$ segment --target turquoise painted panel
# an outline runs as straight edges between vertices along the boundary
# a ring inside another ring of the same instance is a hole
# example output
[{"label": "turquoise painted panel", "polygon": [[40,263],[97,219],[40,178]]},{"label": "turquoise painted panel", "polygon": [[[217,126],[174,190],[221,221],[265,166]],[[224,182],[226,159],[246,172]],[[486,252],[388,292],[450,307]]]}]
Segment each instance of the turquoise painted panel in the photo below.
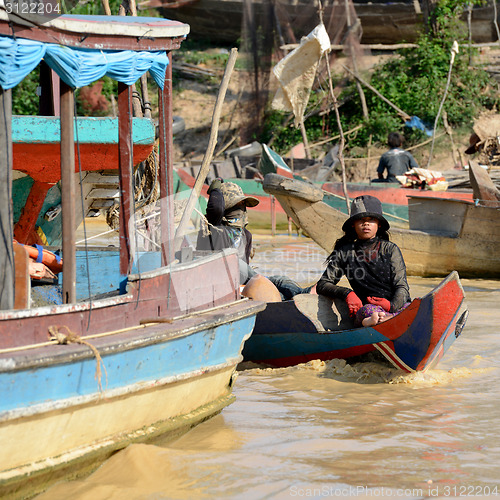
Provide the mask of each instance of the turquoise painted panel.
[{"label": "turquoise painted panel", "polygon": [[[119,272],[119,249],[102,251],[90,250],[87,257],[85,251],[77,251],[76,256],[76,296],[77,300],[82,300],[88,298],[89,294],[89,280],[90,282],[90,291],[91,295],[96,295],[118,290],[123,279]],[[139,252],[132,269],[132,273],[147,272],[161,267],[161,256],[159,252]],[[59,284],[62,285],[62,273],[59,276]]]},{"label": "turquoise painted panel", "polygon": [[[54,144],[60,142],[60,118],[43,116],[12,116],[12,131],[13,143],[31,143]],[[82,144],[118,144],[118,118],[106,117],[78,117],[75,131],[74,140]],[[132,133],[134,144],[153,144],[155,137],[155,125],[153,121],[147,118],[133,118]]]},{"label": "turquoise painted panel", "polygon": [[290,357],[294,357],[300,355],[311,355],[336,350],[346,349],[362,345],[382,342],[389,340],[386,336],[370,327],[340,331],[335,333],[327,334],[316,334],[296,332],[277,334],[263,334],[253,335],[245,346],[244,354],[246,359],[273,359]]},{"label": "turquoise painted panel", "polygon": [[[391,216],[395,216],[395,218],[402,218],[408,220],[408,205],[401,205],[386,203],[382,203],[382,209],[385,216],[391,221]],[[324,193],[323,201],[332,207],[338,210],[347,215],[347,209],[346,204],[344,199],[337,196],[331,195]]]},{"label": "turquoise painted panel", "polygon": [[[165,377],[179,375],[196,370],[202,370],[238,358],[244,339],[251,334],[255,321],[255,315],[209,329],[156,344],[103,356],[103,362],[106,369],[107,381],[103,375],[103,389],[114,389],[145,381],[152,381]],[[0,412],[21,408],[50,401],[58,401],[77,396],[94,394],[99,392],[95,378],[96,360],[91,358],[87,360],[49,366],[42,366],[35,369],[0,373]]]}]

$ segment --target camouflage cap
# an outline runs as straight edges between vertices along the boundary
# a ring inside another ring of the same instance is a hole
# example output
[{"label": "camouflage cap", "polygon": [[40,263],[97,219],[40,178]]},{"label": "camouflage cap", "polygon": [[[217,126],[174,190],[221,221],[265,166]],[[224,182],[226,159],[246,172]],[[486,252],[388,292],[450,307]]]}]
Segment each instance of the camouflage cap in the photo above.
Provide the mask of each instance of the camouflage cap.
[{"label": "camouflage cap", "polygon": [[223,194],[225,205],[226,210],[233,207],[239,203],[245,200],[245,205],[249,207],[254,207],[259,204],[259,200],[254,197],[245,195],[241,187],[234,183],[230,182],[225,182],[221,184],[220,190]]}]

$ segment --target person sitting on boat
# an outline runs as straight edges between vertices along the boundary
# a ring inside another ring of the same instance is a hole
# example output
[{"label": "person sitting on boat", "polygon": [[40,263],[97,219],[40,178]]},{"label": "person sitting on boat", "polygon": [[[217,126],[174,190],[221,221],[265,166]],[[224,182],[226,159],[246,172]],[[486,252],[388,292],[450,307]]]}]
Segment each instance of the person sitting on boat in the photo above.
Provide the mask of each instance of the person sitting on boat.
[{"label": "person sitting on boat", "polygon": [[253,276],[257,274],[249,265],[252,249],[252,236],[246,227],[248,223],[247,207],[254,207],[260,202],[257,198],[245,195],[240,186],[231,182],[225,182],[218,177],[211,184],[208,190],[209,197],[206,212],[206,222],[202,221],[202,228],[198,234],[196,246],[198,250],[221,250],[227,248],[237,248],[240,262],[240,283],[245,283]]},{"label": "person sitting on boat", "polygon": [[[407,282],[405,262],[398,246],[389,241],[388,232],[390,225],[383,215],[381,202],[378,198],[365,194],[354,199],[351,205],[351,215],[341,227],[345,234],[336,243],[333,251],[327,259],[327,266],[316,287],[317,293],[332,298],[344,299],[348,306],[350,315],[354,320],[355,326],[361,326],[364,319],[371,317],[374,312],[385,313],[378,316],[378,322],[387,315],[395,315],[410,303],[409,287]],[[346,277],[352,289],[337,285],[342,276]]]},{"label": "person sitting on boat", "polygon": [[[378,178],[372,182],[379,182],[398,183],[396,176],[402,176],[409,170],[413,168],[418,168],[418,164],[412,155],[401,147],[403,143],[403,136],[396,132],[391,132],[388,136],[388,144],[391,149],[381,156],[377,170]],[[387,169],[387,175],[384,179],[384,173]]]},{"label": "person sitting on boat", "polygon": [[[247,284],[253,277],[254,283],[249,289],[276,287],[282,300],[288,300],[297,294],[309,293],[312,287],[303,288],[286,276],[274,276],[264,277],[256,272],[250,265],[250,259],[253,253],[252,244],[252,234],[247,228],[248,220],[247,207],[254,207],[259,203],[258,199],[244,194],[240,186],[231,182],[225,182],[218,177],[211,184],[208,191],[209,197],[206,213],[206,222],[202,223],[202,228],[198,234],[197,245],[197,250],[221,250],[225,248],[237,248],[239,257],[240,284]],[[271,282],[264,284],[262,278]]]}]

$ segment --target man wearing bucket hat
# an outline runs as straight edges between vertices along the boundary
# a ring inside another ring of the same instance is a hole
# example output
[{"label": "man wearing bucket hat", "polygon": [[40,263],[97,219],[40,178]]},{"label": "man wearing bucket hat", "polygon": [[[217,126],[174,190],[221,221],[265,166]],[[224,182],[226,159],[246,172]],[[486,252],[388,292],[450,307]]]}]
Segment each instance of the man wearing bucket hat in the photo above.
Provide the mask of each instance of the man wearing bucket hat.
[{"label": "man wearing bucket hat", "polygon": [[[388,232],[390,225],[383,215],[381,201],[372,196],[364,195],[354,199],[351,205],[350,216],[341,227],[345,234],[336,243],[333,251],[327,260],[327,267],[317,285],[317,292],[328,297],[344,299],[348,305],[350,314],[355,320],[355,325],[360,326],[364,319],[371,317],[373,313],[379,312],[376,322],[380,321],[382,316],[390,317],[406,306],[410,302],[409,287],[407,281],[405,264],[400,250],[394,243],[390,242]],[[351,288],[337,285],[342,276],[346,276]]]}]

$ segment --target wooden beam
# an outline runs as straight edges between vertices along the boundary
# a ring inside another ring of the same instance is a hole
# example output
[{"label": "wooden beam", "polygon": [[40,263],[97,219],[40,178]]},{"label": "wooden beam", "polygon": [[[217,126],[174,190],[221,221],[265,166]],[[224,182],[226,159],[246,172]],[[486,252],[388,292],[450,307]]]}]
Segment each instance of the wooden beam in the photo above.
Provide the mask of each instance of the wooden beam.
[{"label": "wooden beam", "polygon": [[63,303],[67,304],[76,302],[76,257],[75,226],[76,222],[75,211],[75,174],[74,139],[74,96],[73,89],[65,83],[61,81],[60,91],[61,95],[61,177],[61,196],[63,243],[62,247],[63,255]]},{"label": "wooden beam", "polygon": [[165,84],[163,90],[158,88],[159,102],[159,141],[160,145],[159,158],[160,208],[161,240],[161,253],[162,265],[166,265],[174,260],[174,228],[173,175],[173,136],[172,132],[173,114],[172,89],[172,55],[169,51],[169,64],[167,67],[165,77]]},{"label": "wooden beam", "polygon": [[8,310],[14,308],[14,282],[15,278],[13,240],[12,187],[12,132],[11,128],[12,106],[12,97],[11,90],[5,90],[0,86],[0,152],[0,225],[2,236],[0,239],[0,310]]},{"label": "wooden beam", "polygon": [[15,226],[14,231],[14,237],[19,243],[26,244],[32,244],[36,242],[33,236],[36,224],[48,191],[55,184],[45,183],[35,180],[31,188],[27,199],[18,221]]},{"label": "wooden beam", "polygon": [[132,217],[133,211],[134,196],[132,186],[132,144],[131,140],[132,126],[132,94],[131,87],[119,81],[118,86],[118,109],[119,131],[119,168],[120,202],[120,221],[119,230],[120,252],[120,274],[126,276],[130,271],[132,263],[131,247],[130,244],[132,235],[131,234],[130,222]]}]

